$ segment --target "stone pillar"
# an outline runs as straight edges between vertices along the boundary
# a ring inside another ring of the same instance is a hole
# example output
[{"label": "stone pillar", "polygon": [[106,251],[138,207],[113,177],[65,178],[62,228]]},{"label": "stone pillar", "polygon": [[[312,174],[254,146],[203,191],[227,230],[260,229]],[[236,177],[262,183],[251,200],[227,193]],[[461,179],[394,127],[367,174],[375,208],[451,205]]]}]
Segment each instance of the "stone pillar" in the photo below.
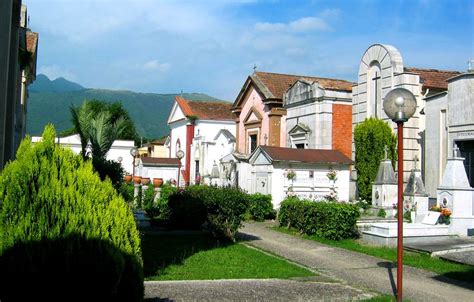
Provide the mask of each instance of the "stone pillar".
[{"label": "stone pillar", "polygon": [[136,184],[135,182],[134,187],[134,203],[135,207],[138,207],[139,203],[139,199],[138,201],[139,196],[140,184]]},{"label": "stone pillar", "polygon": [[156,187],[155,190],[155,194],[153,204],[155,206],[157,205],[159,198],[160,200],[161,194],[161,187]]}]

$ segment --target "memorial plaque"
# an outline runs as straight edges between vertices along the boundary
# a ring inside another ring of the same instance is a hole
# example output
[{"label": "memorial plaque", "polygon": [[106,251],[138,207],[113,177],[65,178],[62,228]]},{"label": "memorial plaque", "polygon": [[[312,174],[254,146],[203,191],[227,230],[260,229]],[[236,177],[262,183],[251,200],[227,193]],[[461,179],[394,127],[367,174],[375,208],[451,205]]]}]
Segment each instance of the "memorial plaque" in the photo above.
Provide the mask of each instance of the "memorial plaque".
[{"label": "memorial plaque", "polygon": [[422,222],[424,224],[432,225],[436,225],[437,222],[439,217],[441,214],[440,212],[432,211],[428,211],[428,212],[424,218]]}]

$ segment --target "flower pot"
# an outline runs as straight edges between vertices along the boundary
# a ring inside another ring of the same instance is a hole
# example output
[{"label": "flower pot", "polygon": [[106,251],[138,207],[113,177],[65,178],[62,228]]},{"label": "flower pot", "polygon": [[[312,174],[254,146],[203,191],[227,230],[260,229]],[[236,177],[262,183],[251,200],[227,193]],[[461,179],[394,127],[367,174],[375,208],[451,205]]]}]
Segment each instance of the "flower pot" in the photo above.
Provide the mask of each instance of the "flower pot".
[{"label": "flower pot", "polygon": [[141,184],[141,176],[134,176],[133,179],[134,183],[138,185],[139,184]]},{"label": "flower pot", "polygon": [[130,183],[132,179],[132,175],[125,175],[124,179],[126,183]]},{"label": "flower pot", "polygon": [[141,184],[144,185],[148,185],[150,182],[150,178],[141,178]]},{"label": "flower pot", "polygon": [[163,179],[161,178],[153,178],[153,186],[156,188],[161,187],[163,183]]}]

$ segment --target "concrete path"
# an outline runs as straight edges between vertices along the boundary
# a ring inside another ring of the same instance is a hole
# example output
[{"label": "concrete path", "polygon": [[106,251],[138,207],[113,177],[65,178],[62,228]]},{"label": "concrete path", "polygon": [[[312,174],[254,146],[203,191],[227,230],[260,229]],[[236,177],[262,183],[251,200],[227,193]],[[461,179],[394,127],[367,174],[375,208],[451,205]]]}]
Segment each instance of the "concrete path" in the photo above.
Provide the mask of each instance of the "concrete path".
[{"label": "concrete path", "polygon": [[356,289],[346,285],[336,283],[305,281],[268,279],[266,280],[225,280],[203,281],[153,281],[145,282],[145,301],[220,301],[286,301],[350,301],[370,298],[374,294],[368,294],[361,290]]},{"label": "concrete path", "polygon": [[[308,267],[351,286],[387,294],[392,294],[397,291],[395,285],[396,279],[396,267],[386,260],[321,244],[316,242],[277,232],[268,228],[268,223],[250,223],[240,230],[239,237],[247,241],[246,244],[259,248]],[[451,280],[431,272],[404,266],[404,281],[403,286],[404,298],[414,301],[474,301],[474,282],[469,284]]]}]

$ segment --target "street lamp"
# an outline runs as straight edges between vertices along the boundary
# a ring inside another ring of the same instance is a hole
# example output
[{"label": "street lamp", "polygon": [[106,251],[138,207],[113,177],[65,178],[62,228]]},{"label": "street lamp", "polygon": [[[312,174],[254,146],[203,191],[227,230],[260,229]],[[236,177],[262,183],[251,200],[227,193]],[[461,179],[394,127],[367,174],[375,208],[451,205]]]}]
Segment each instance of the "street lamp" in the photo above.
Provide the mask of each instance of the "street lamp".
[{"label": "street lamp", "polygon": [[137,153],[137,149],[138,148],[134,147],[130,149],[130,154],[133,158],[132,159],[132,164],[133,168],[132,173],[132,178],[134,177],[135,169],[135,157]]},{"label": "street lamp", "polygon": [[386,95],[383,102],[383,108],[386,114],[393,122],[397,123],[397,128],[398,144],[397,148],[398,158],[398,198],[397,202],[398,216],[398,221],[397,262],[397,301],[402,301],[402,296],[403,258],[403,124],[416,112],[416,100],[414,95],[409,90],[402,88],[395,88]]},{"label": "street lamp", "polygon": [[180,180],[180,174],[181,164],[181,160],[184,156],[185,154],[183,153],[185,152],[180,149],[179,148],[176,152],[176,158],[178,158],[178,173],[177,184],[177,188],[179,188]]}]

